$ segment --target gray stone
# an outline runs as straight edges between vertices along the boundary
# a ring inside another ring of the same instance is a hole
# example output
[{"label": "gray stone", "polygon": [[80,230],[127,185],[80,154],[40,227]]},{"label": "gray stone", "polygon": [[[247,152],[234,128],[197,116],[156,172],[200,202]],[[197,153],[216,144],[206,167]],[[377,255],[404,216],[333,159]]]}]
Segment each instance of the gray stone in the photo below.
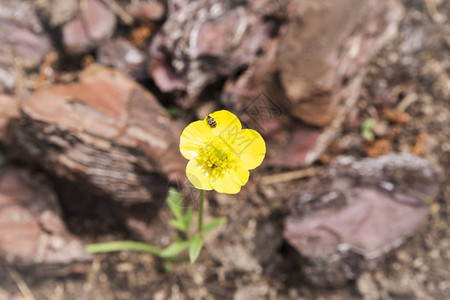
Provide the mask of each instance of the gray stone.
[{"label": "gray stone", "polygon": [[145,68],[144,64],[145,60],[145,57],[142,52],[125,39],[121,38],[110,41],[100,47],[97,52],[97,60],[100,64],[117,69],[125,74],[130,75],[136,78],[143,79],[145,78]]}]

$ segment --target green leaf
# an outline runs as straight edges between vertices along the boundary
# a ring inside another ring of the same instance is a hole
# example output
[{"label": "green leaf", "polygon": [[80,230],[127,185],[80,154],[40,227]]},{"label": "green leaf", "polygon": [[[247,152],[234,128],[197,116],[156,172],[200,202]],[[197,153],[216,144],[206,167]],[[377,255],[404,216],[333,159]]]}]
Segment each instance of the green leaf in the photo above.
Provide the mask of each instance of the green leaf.
[{"label": "green leaf", "polygon": [[200,254],[204,242],[202,237],[196,235],[191,239],[189,247],[189,254],[190,262],[193,263],[195,262]]},{"label": "green leaf", "polygon": [[147,252],[156,255],[160,255],[161,249],[158,248],[149,244],[133,241],[114,241],[116,242],[111,242],[92,244],[87,245],[85,249],[89,253],[93,254],[100,253],[112,252],[121,251],[134,251]]},{"label": "green leaf", "polygon": [[373,141],[375,138],[374,134],[372,130],[372,129],[375,124],[375,120],[372,118],[367,118],[363,123],[361,126],[361,134],[362,138],[368,141]]},{"label": "green leaf", "polygon": [[182,220],[183,220],[183,209],[182,194],[177,191],[176,190],[176,189],[171,187],[168,192],[168,199],[167,199],[169,207],[172,212],[177,219]]},{"label": "green leaf", "polygon": [[216,218],[211,221],[203,226],[202,228],[202,232],[206,233],[212,230],[220,225],[224,224],[227,222],[227,218],[225,217],[218,217],[220,218]]},{"label": "green leaf", "polygon": [[175,256],[182,252],[184,250],[188,247],[189,247],[189,241],[176,241],[161,251],[159,254],[160,257],[164,257],[165,258]]},{"label": "green leaf", "polygon": [[182,221],[184,220],[175,219],[173,219],[169,221],[170,225],[175,228],[183,232],[186,232],[187,228],[185,222]]},{"label": "green leaf", "polygon": [[193,214],[193,208],[191,207],[189,207],[186,212],[184,216],[184,222],[186,229],[186,231],[189,227],[191,223]]}]

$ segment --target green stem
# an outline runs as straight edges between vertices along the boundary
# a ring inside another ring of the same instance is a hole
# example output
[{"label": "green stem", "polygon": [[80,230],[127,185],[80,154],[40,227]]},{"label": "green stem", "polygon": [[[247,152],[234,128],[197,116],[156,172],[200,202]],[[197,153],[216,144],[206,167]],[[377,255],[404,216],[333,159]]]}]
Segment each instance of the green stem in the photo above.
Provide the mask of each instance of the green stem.
[{"label": "green stem", "polygon": [[199,199],[200,199],[199,203],[199,207],[198,220],[197,233],[200,234],[202,233],[203,221],[203,215],[204,197],[204,192],[205,191],[201,190],[200,191]]},{"label": "green stem", "polygon": [[134,251],[148,252],[154,255],[160,255],[161,249],[151,245],[145,243],[132,241],[116,241],[114,242],[101,243],[95,244],[91,244],[86,246],[86,251],[92,254],[99,253],[112,252],[129,250]]}]

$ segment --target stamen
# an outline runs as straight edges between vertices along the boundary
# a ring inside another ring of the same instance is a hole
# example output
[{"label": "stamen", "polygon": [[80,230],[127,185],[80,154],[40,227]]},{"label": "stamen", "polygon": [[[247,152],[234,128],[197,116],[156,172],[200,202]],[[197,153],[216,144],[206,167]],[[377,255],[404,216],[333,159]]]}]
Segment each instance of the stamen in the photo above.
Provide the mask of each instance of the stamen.
[{"label": "stamen", "polygon": [[237,166],[238,158],[231,145],[223,137],[215,137],[212,142],[206,145],[200,152],[197,158],[197,162],[202,168],[203,173],[205,173],[213,177],[218,178],[222,178],[226,172],[228,172],[231,170],[235,170]]}]

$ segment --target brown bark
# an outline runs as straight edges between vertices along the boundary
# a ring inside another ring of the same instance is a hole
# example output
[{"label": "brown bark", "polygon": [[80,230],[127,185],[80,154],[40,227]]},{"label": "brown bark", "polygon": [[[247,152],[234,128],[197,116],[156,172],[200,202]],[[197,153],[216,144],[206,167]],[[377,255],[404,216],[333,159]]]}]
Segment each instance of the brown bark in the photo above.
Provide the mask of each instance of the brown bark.
[{"label": "brown bark", "polygon": [[78,84],[64,85],[56,85],[47,90],[39,91],[24,100],[21,107],[22,115],[16,137],[16,143],[25,155],[49,171],[79,184],[84,184],[103,195],[111,195],[113,199],[126,203],[163,201],[162,196],[168,185],[168,178],[174,179],[183,174],[185,163],[178,150],[179,132],[164,109],[153,96],[131,79],[114,70],[94,65],[81,72]]},{"label": "brown bark", "polygon": [[7,142],[11,137],[11,133],[14,120],[17,120],[20,114],[19,108],[19,104],[18,100],[13,97],[6,95],[0,95],[0,141]]}]

